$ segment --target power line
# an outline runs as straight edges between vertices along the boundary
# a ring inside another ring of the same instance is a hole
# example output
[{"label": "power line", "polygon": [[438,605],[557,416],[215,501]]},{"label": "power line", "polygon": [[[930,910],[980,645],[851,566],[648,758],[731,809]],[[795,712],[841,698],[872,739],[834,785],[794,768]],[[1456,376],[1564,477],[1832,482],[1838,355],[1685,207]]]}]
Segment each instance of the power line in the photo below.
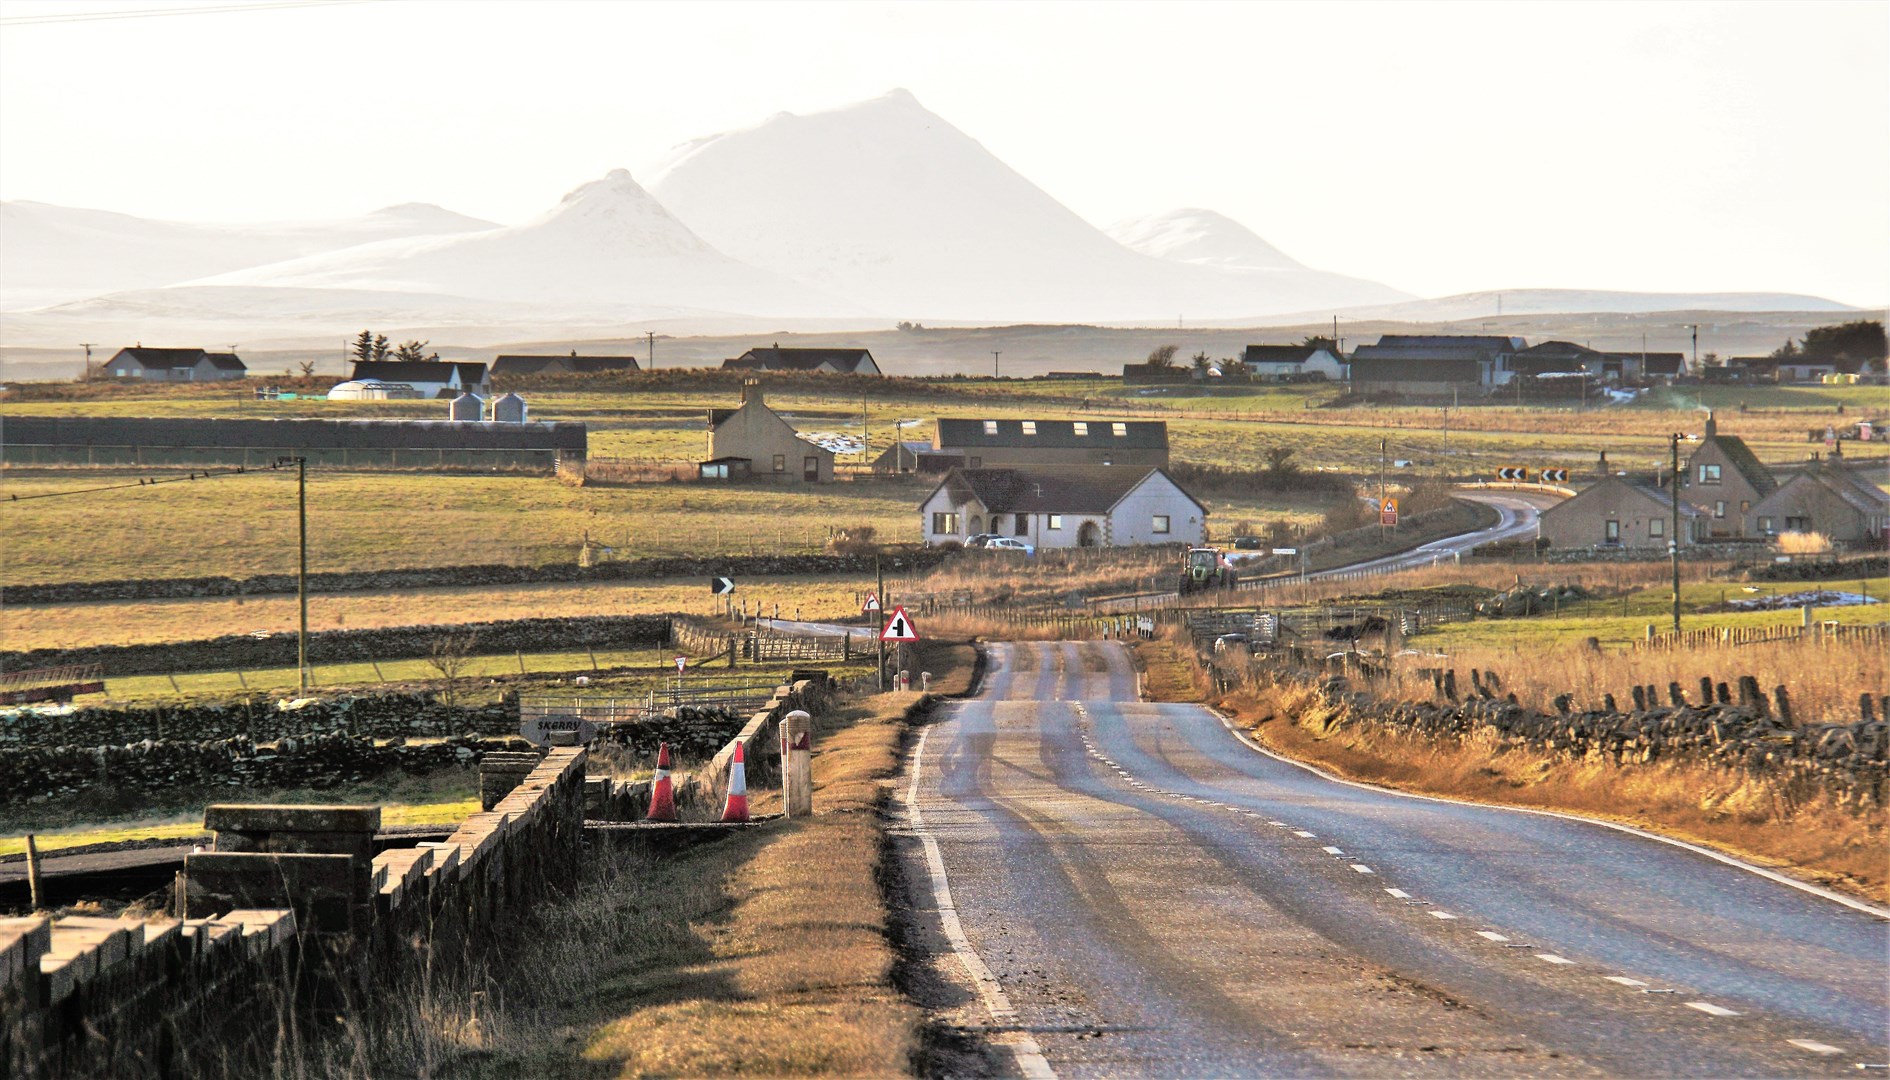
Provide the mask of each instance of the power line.
[{"label": "power line", "polygon": [[192,7],[138,10],[133,9],[49,15],[0,17],[0,26],[7,27],[168,17],[339,6],[375,2],[379,0],[276,0],[272,2],[239,4],[205,5]]},{"label": "power line", "polygon": [[141,478],[135,483],[101,486],[91,488],[23,495],[9,494],[7,501],[14,502],[97,493],[110,491],[152,487],[163,484],[209,479],[273,470],[277,467],[271,466],[268,470],[240,467],[224,470],[193,471],[183,476]]}]

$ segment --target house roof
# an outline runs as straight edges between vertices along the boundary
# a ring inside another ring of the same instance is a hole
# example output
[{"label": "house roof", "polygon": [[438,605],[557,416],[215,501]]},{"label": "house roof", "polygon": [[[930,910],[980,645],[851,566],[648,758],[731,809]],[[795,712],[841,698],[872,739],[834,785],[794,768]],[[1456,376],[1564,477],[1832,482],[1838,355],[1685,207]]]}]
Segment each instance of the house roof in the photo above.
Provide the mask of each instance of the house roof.
[{"label": "house roof", "polygon": [[1816,484],[1860,512],[1871,515],[1890,514],[1890,493],[1852,473],[1840,465],[1826,461],[1815,463],[1780,486],[1779,491],[1803,484]]},{"label": "house roof", "polygon": [[156,368],[193,367],[205,358],[206,354],[202,348],[160,348],[135,346],[120,349],[113,359],[124,356],[137,360],[143,367]]},{"label": "house roof", "polygon": [[1585,358],[1603,355],[1595,350],[1575,343],[1557,340],[1552,340],[1539,343],[1518,351],[1517,357]]},{"label": "house roof", "polygon": [[461,384],[475,384],[485,380],[486,364],[474,362],[417,361],[355,361],[351,378],[356,380],[369,379],[406,382],[448,382],[454,368],[458,369]]},{"label": "house roof", "polygon": [[[940,417],[936,424],[936,445],[942,449],[985,447],[1067,449],[1076,448],[1121,449],[1167,449],[1169,445],[1166,421],[1122,421],[1103,418],[1085,421],[961,418]],[[1025,423],[1035,424],[1036,435],[1024,434]],[[1085,433],[1077,434],[1077,423],[1087,424]],[[1124,435],[1114,434],[1117,423],[1123,426]],[[988,434],[986,424],[995,425],[995,430]]]},{"label": "house roof", "polygon": [[495,358],[492,367],[493,375],[529,375],[542,373],[548,368],[559,368],[572,373],[590,373],[641,370],[635,356],[581,356],[574,353],[569,355],[504,354]]},{"label": "house roof", "polygon": [[[1168,475],[1159,468],[1136,469],[1107,466],[1068,466],[1024,469],[1012,468],[953,468],[926,501],[941,488],[948,489],[955,504],[976,501],[992,512],[1106,513],[1154,474]],[[1202,509],[1200,502],[1182,490],[1182,494]]]},{"label": "house roof", "polygon": [[740,408],[710,408],[708,412],[708,426],[712,429],[719,426],[730,417],[739,412]]},{"label": "house roof", "polygon": [[1521,350],[1527,345],[1522,337],[1491,335],[1409,335],[1391,334],[1381,336],[1376,345],[1410,348],[1481,348],[1495,352],[1508,353]]},{"label": "house roof", "polygon": [[1360,346],[1353,354],[1353,361],[1485,361],[1490,359],[1490,351],[1487,347],[1478,345],[1422,345],[1386,344],[1382,342],[1378,344]]},{"label": "house roof", "polygon": [[1730,465],[1742,475],[1761,498],[1778,488],[1777,480],[1741,438],[1717,433],[1716,426],[1709,420],[1708,429],[1699,447],[1690,458],[1695,457],[1709,446],[1716,446]]},{"label": "house roof", "polygon": [[738,358],[724,361],[724,369],[814,371],[825,364],[842,373],[856,373],[863,364],[870,364],[876,371],[877,365],[872,360],[869,350],[862,348],[792,348],[769,347],[750,349]]},{"label": "house roof", "polygon": [[1642,369],[1644,374],[1655,374],[1672,375],[1681,373],[1684,369],[1685,355],[1678,352],[1650,352],[1641,355],[1643,365]]},{"label": "house roof", "polygon": [[229,371],[247,371],[246,366],[235,353],[210,353],[206,352],[202,356],[209,361],[215,369]]},{"label": "house roof", "polygon": [[[1618,476],[1608,476],[1584,489],[1573,497],[1542,511],[1543,517],[1556,517],[1567,511],[1573,511],[1579,508],[1582,501],[1593,493],[1602,491],[1611,486],[1623,487],[1650,500],[1669,513],[1673,510],[1673,500],[1668,489],[1644,480]],[[1695,518],[1702,516],[1705,511],[1682,500],[1679,510],[1684,518]]]},{"label": "house roof", "polygon": [[1285,363],[1300,364],[1325,348],[1321,346],[1292,345],[1247,345],[1242,356],[1242,362],[1247,364],[1266,363]]}]

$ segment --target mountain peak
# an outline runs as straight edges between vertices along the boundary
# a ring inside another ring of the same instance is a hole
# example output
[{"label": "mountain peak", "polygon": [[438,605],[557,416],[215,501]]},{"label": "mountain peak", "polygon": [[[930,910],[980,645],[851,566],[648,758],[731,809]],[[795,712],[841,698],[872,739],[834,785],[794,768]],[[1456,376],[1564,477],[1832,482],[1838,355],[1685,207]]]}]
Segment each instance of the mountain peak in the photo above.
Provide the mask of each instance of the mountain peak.
[{"label": "mountain peak", "polygon": [[1240,223],[1218,212],[1200,208],[1182,208],[1116,222],[1104,231],[1130,249],[1166,260],[1238,270],[1304,269],[1304,267]]}]

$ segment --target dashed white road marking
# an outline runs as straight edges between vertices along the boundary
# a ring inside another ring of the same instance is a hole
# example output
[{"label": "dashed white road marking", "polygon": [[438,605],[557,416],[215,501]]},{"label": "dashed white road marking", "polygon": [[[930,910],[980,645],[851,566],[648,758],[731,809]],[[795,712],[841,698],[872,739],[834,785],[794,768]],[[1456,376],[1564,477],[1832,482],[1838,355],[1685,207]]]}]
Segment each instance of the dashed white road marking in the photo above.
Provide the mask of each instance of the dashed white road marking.
[{"label": "dashed white road marking", "polygon": [[1362,864],[1352,863],[1351,868],[1356,872],[1362,874],[1373,874],[1374,872],[1370,867]]},{"label": "dashed white road marking", "polygon": [[1281,828],[1291,828],[1287,823],[1278,821],[1269,821],[1268,823],[1273,826]]},{"label": "dashed white road marking", "polygon": [[1606,976],[1607,980],[1625,986],[1639,988],[1650,985],[1641,980],[1623,976]]},{"label": "dashed white road marking", "polygon": [[1442,920],[1455,920],[1459,916],[1440,910],[1433,910],[1428,913],[1433,917]]},{"label": "dashed white road marking", "polygon": [[1575,962],[1559,955],[1551,953],[1539,953],[1535,955],[1539,959],[1552,964],[1563,965],[1569,965]]},{"label": "dashed white road marking", "polygon": [[1510,940],[1507,936],[1496,932],[1484,930],[1486,931],[1477,931],[1477,935],[1494,942],[1506,942]]},{"label": "dashed white road marking", "polygon": [[1692,1008],[1712,1016],[1724,1017],[1741,1015],[1740,1013],[1709,1002],[1699,1001],[1684,1002],[1687,1007]]},{"label": "dashed white road marking", "polygon": [[1385,891],[1393,897],[1399,899],[1410,899],[1410,894],[1400,889],[1394,888],[1386,888]]},{"label": "dashed white road marking", "polygon": [[1296,830],[1294,835],[1304,838],[1313,838],[1317,835],[1312,832],[1303,830]]},{"label": "dashed white road marking", "polygon": [[[906,797],[906,811],[913,831],[921,841],[932,881],[935,905],[939,914],[941,928],[977,990],[995,1025],[1016,1024],[1019,1018],[996,976],[979,956],[965,934],[951,893],[941,849],[925,822],[918,806],[919,785],[926,742],[930,729],[924,728],[914,749],[911,767],[912,775]],[[1056,1074],[1043,1055],[1041,1048],[1027,1030],[1017,1030],[1001,1041],[1011,1052],[1021,1073],[1033,1080],[1055,1080]]]},{"label": "dashed white road marking", "polygon": [[1788,1044],[1813,1053],[1827,1055],[1841,1053],[1840,1048],[1814,1040],[1800,1039],[1789,1039]]},{"label": "dashed white road marking", "polygon": [[1326,852],[1335,856],[1340,856],[1345,853],[1339,848],[1335,846],[1324,846],[1323,849]]}]

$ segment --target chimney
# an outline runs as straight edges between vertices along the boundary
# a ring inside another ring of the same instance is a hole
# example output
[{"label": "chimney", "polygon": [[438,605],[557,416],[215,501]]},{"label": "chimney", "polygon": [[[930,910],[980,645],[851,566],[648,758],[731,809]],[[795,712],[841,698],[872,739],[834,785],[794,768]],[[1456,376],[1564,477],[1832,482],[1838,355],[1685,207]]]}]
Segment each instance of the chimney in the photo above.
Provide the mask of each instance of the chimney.
[{"label": "chimney", "polygon": [[1599,452],[1598,463],[1598,468],[1599,476],[1605,480],[1610,474],[1605,448]]},{"label": "chimney", "polygon": [[1705,423],[1704,436],[1707,440],[1716,437],[1716,420],[1713,412],[1710,409]]},{"label": "chimney", "polygon": [[751,401],[758,405],[763,404],[763,395],[760,380],[751,378],[742,380],[742,400],[745,405]]}]

